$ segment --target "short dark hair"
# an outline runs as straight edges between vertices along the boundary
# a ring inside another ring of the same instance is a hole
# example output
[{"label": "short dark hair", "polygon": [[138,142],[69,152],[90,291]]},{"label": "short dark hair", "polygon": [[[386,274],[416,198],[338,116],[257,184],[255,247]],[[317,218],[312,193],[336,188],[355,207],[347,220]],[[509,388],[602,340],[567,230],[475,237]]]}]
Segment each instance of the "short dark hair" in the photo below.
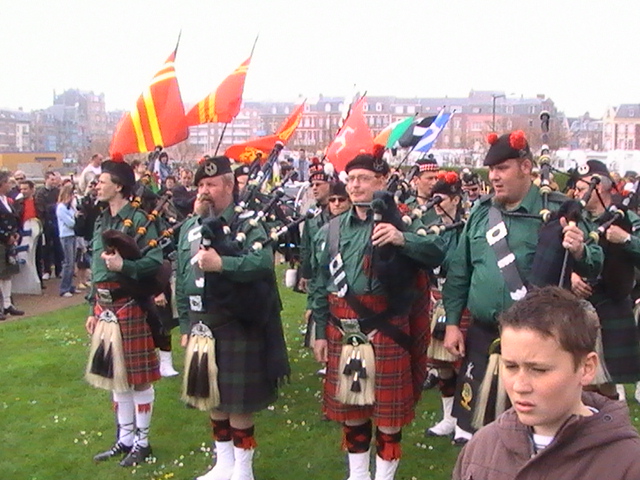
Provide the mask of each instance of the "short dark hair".
[{"label": "short dark hair", "polygon": [[515,303],[507,310],[500,315],[499,320],[501,329],[508,327],[515,329],[529,329],[549,338],[554,337],[564,350],[572,354],[576,369],[586,355],[596,350],[596,340],[600,327],[598,317],[594,313],[593,307],[587,302],[580,299],[567,290],[552,286],[548,286],[531,290],[523,299]]},{"label": "short dark hair", "polygon": [[142,165],[142,161],[138,159],[134,159],[131,163],[131,167],[135,170],[141,163]]},{"label": "short dark hair", "polygon": [[170,175],[166,177],[165,182],[169,180],[174,180],[172,181],[176,182],[176,180],[175,176],[171,175]]},{"label": "short dark hair", "polygon": [[34,189],[35,187],[35,185],[33,181],[29,180],[24,180],[19,182],[19,185],[23,185],[23,184],[27,185],[30,189]]},{"label": "short dark hair", "polygon": [[112,172],[103,172],[109,174],[113,183],[121,186],[122,187],[120,192],[125,199],[130,198],[133,193],[133,188],[125,183],[120,177],[120,176]]},{"label": "short dark hair", "polygon": [[0,172],[0,185],[6,183],[8,180],[9,182],[10,174],[8,171],[3,170],[1,171]]},{"label": "short dark hair", "polygon": [[53,176],[55,177],[56,176],[56,172],[52,171],[47,171],[45,174],[45,179],[47,179]]}]

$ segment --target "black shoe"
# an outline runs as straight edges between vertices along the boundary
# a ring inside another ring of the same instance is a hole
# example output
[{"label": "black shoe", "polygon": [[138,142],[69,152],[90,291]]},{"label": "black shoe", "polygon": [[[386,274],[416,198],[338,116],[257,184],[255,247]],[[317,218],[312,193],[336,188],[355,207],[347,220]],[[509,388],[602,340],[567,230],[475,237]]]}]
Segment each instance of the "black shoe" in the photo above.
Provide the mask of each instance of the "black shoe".
[{"label": "black shoe", "polygon": [[454,438],[451,443],[454,446],[458,447],[462,447],[467,444],[469,440],[466,438],[460,437],[458,438]]},{"label": "black shoe", "polygon": [[6,320],[7,317],[6,316],[3,312],[0,312],[0,321]]},{"label": "black shoe", "polygon": [[15,316],[20,316],[24,315],[25,312],[17,309],[12,305],[8,308],[4,309],[4,313],[5,315],[8,314]]},{"label": "black shoe", "polygon": [[423,384],[423,390],[429,390],[434,388],[438,385],[440,378],[434,373],[430,371],[425,380]]},{"label": "black shoe", "polygon": [[96,462],[105,461],[115,456],[121,456],[126,453],[130,452],[132,448],[131,446],[127,446],[117,442],[111,449],[100,453],[94,456],[93,460]]},{"label": "black shoe", "polygon": [[143,446],[135,445],[128,454],[119,464],[123,467],[129,467],[137,465],[144,463],[145,459],[151,455],[152,451],[151,446]]}]

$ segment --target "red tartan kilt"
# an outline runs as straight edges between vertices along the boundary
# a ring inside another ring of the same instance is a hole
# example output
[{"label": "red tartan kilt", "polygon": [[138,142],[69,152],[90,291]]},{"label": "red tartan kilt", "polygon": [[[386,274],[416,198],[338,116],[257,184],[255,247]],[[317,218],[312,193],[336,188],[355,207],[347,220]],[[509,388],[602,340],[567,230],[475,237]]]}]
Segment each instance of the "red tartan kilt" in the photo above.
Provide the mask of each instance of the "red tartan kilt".
[{"label": "red tartan kilt", "polygon": [[[457,372],[462,364],[462,358],[454,362],[446,362],[442,360],[434,359],[428,356],[427,362],[429,367],[433,368],[453,366]],[[462,313],[459,326],[464,338],[466,339],[466,334],[471,322],[471,315],[468,309],[465,308]],[[442,292],[436,288],[432,288],[431,293],[432,303],[431,301],[429,318],[432,319],[436,306],[436,302],[442,299]],[[431,341],[435,341],[432,338]]]},{"label": "red tartan kilt", "polygon": [[[418,398],[415,385],[418,381],[414,376],[411,354],[392,340],[378,331],[371,340],[374,349],[376,361],[375,390],[376,404],[368,406],[346,405],[336,400],[339,375],[338,369],[342,345],[342,333],[334,324],[328,324],[326,331],[328,351],[327,373],[324,384],[323,409],[325,414],[329,419],[340,422],[372,417],[378,426],[401,427],[409,423],[414,417],[414,408]],[[331,314],[337,318],[358,318],[344,300],[334,295],[329,295]],[[361,302],[376,313],[384,310],[386,303],[384,297],[375,295],[357,296]],[[389,321],[408,334],[413,331],[408,316],[396,316]]]},{"label": "red tartan kilt", "polygon": [[[123,341],[124,362],[126,367],[128,383],[132,385],[139,385],[153,382],[160,379],[159,363],[150,329],[146,321],[146,314],[137,303],[129,298],[122,298],[110,304],[102,304],[96,299],[94,310],[94,316],[99,317],[103,310],[109,309],[116,314]],[[101,284],[99,288],[117,288],[118,284]]]}]

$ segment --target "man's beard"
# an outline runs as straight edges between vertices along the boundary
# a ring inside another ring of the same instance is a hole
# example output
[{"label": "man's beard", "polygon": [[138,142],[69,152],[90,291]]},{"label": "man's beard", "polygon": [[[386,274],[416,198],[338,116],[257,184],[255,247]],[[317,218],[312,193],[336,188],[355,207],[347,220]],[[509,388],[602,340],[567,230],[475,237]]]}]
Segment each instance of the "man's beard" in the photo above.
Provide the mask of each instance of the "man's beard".
[{"label": "man's beard", "polygon": [[213,210],[214,206],[213,201],[210,196],[206,195],[201,195],[203,196],[199,196],[198,200],[194,208],[196,214],[202,217],[208,217],[213,215]]}]

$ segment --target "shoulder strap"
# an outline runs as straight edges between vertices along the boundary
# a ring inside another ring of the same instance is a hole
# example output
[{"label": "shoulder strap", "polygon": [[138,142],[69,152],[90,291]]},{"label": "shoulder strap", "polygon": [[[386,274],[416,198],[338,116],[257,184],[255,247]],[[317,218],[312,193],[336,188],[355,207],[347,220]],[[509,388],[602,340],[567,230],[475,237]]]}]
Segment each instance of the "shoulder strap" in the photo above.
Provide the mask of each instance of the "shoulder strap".
[{"label": "shoulder strap", "polygon": [[494,206],[490,206],[488,213],[488,229],[486,235],[487,242],[493,250],[497,260],[497,264],[510,293],[511,298],[515,301],[524,297],[527,292],[517,267],[515,260],[515,256],[510,250],[507,240],[507,236],[508,232],[500,210]]}]

